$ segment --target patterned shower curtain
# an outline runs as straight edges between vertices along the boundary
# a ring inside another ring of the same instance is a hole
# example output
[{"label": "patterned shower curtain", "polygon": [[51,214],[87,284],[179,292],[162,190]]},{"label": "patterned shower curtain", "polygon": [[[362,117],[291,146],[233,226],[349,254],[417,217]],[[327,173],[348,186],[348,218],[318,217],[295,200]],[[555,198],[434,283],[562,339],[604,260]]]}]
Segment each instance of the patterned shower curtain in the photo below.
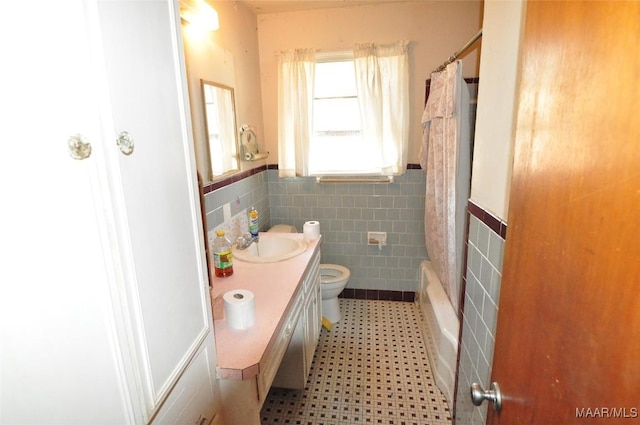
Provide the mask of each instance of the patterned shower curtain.
[{"label": "patterned shower curtain", "polygon": [[425,223],[425,243],[430,260],[456,312],[459,308],[466,205],[469,196],[470,176],[470,147],[469,92],[462,75],[462,61],[457,61],[450,64],[441,72],[432,74],[430,94],[422,117],[423,137],[420,153],[420,164],[426,175]]}]

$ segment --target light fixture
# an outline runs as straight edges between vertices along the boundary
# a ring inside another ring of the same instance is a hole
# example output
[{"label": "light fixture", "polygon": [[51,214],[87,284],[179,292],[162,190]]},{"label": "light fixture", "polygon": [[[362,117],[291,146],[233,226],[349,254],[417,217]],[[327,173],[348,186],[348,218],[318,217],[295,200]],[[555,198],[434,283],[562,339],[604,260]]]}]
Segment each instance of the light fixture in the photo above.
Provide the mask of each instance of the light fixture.
[{"label": "light fixture", "polygon": [[200,31],[214,31],[219,29],[219,20],[217,11],[203,0],[180,0],[180,12],[181,18],[192,26]]}]

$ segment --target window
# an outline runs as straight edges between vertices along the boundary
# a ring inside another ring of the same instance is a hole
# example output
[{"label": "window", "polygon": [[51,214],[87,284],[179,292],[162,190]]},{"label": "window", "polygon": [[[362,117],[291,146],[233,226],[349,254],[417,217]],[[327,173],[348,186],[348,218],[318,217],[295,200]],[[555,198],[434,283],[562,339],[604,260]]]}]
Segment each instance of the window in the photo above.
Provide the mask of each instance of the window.
[{"label": "window", "polygon": [[309,174],[314,175],[369,174],[377,172],[372,166],[375,162],[371,152],[362,136],[361,121],[353,56],[349,59],[330,60],[323,62],[321,57],[317,58],[315,69],[312,132],[309,153]]},{"label": "window", "polygon": [[310,49],[301,49],[279,53],[279,135],[279,173],[280,177],[319,175],[395,175],[404,173],[406,166],[409,109],[407,41],[401,41],[387,46],[368,44],[357,45],[351,52],[317,53]]}]

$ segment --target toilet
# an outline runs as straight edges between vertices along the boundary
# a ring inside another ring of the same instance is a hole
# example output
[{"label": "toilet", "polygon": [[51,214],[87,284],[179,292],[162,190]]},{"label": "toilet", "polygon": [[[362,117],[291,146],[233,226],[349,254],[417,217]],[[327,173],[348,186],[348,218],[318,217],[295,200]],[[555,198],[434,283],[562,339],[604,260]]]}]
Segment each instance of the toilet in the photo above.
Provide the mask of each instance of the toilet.
[{"label": "toilet", "polygon": [[341,321],[341,313],[340,311],[338,297],[346,286],[350,275],[349,269],[343,266],[334,264],[320,264],[321,285],[322,307],[322,313],[331,323],[335,323]]},{"label": "toilet", "polygon": [[[342,316],[340,311],[338,297],[347,285],[350,274],[349,269],[343,266],[335,264],[320,264],[321,287],[322,307],[322,315],[332,323],[336,323],[340,321]],[[297,230],[294,226],[285,224],[277,224],[270,228],[267,232],[280,233],[297,233]]]}]

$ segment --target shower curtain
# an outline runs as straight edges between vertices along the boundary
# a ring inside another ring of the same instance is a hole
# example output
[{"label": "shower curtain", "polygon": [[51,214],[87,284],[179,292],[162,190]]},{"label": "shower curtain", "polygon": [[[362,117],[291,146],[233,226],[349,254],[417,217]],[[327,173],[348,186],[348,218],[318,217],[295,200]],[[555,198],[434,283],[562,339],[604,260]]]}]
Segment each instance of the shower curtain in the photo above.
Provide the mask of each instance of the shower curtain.
[{"label": "shower curtain", "polygon": [[423,136],[420,152],[420,160],[421,166],[426,175],[425,226],[425,243],[430,260],[456,312],[459,308],[466,206],[469,194],[471,167],[471,149],[469,107],[469,92],[462,75],[462,61],[457,61],[450,64],[441,72],[432,74],[430,94],[422,116]]}]

